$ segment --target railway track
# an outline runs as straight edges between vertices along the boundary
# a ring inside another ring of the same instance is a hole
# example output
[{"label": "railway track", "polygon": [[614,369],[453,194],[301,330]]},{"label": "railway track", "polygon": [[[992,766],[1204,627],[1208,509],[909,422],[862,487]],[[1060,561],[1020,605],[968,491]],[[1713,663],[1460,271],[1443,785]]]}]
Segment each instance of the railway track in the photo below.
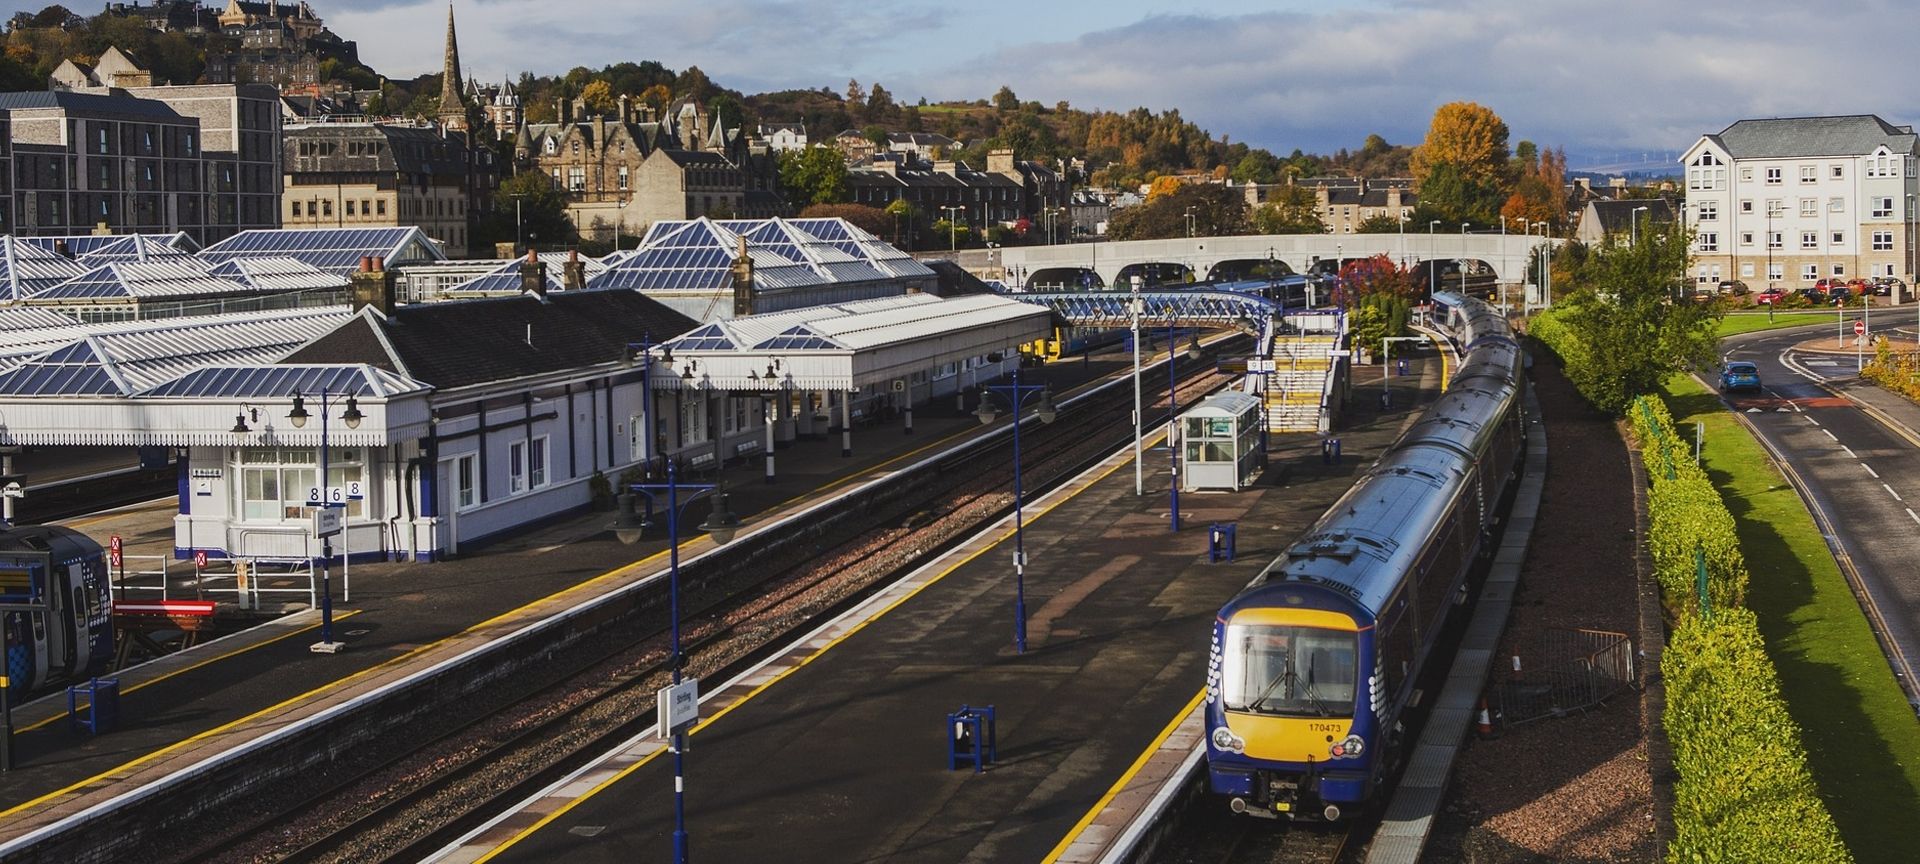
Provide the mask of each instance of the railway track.
[{"label": "railway track", "polygon": [[[664,610],[656,603],[644,625],[553,662],[552,686],[526,688],[524,695],[441,730],[430,738],[259,812],[245,831],[223,837],[205,837],[197,850],[172,850],[160,859],[235,861],[416,861],[590,760],[640,733],[649,725],[655,691],[670,678]],[[948,462],[930,476],[904,519],[879,516],[870,531],[780,573],[739,574],[683,592],[683,644],[687,671],[709,680],[722,680],[972,534],[1011,508],[1011,467],[1000,446]],[[1065,416],[1076,422],[1034,427],[1024,432],[1023,463],[1033,495],[1074,474],[1130,439],[1131,393],[1093,398]],[[1187,406],[1227,382],[1208,361],[1185,363],[1177,401]]]}]

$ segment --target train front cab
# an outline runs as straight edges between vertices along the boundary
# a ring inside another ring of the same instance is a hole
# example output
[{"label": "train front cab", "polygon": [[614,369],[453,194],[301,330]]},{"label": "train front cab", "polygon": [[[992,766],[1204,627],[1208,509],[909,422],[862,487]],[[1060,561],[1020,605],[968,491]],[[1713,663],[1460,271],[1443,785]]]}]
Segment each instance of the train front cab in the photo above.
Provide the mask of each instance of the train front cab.
[{"label": "train front cab", "polygon": [[1365,802],[1374,786],[1372,742],[1376,740],[1379,676],[1369,628],[1359,624],[1353,611],[1308,601],[1303,586],[1277,583],[1259,592],[1281,606],[1252,602],[1227,610],[1216,620],[1206,709],[1210,790],[1226,797],[1233,812],[1271,818],[1338,820]]},{"label": "train front cab", "polygon": [[4,650],[8,695],[17,702],[49,686],[104,673],[113,655],[114,637],[111,622],[111,601],[103,551],[88,537],[64,528],[44,526],[21,526],[0,531],[0,604],[37,606],[35,611],[0,611],[6,618]]}]

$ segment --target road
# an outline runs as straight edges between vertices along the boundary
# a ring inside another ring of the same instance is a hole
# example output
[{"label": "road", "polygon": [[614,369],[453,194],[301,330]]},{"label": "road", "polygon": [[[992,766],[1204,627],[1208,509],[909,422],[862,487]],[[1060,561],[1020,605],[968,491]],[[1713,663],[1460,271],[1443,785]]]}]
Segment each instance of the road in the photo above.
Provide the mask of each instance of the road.
[{"label": "road", "polygon": [[1747,360],[1758,364],[1765,392],[1757,396],[1741,394],[1726,397],[1731,408],[1744,412],[1760,435],[1797,473],[1831,535],[1828,540],[1849,558],[1868,594],[1871,615],[1894,650],[1893,665],[1912,695],[1914,664],[1920,660],[1920,543],[1914,540],[1920,533],[1920,441],[1882,423],[1843,395],[1850,389],[1872,387],[1857,381],[1855,356],[1797,352],[1793,347],[1809,339],[1834,336],[1834,324],[1740,335],[1722,341],[1724,360]]}]

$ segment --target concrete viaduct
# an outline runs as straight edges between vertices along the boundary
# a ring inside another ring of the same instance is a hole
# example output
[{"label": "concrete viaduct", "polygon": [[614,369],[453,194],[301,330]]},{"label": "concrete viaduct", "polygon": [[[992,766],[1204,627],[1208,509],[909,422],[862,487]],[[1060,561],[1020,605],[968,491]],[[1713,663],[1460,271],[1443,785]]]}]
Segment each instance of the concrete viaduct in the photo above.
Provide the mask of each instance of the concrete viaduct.
[{"label": "concrete viaduct", "polygon": [[[1534,235],[1464,234],[1458,233],[1252,235],[1110,242],[1092,242],[965,251],[954,257],[969,270],[1005,276],[1010,284],[1048,283],[1085,286],[1080,276],[1088,271],[1098,275],[1101,286],[1116,287],[1122,277],[1153,265],[1190,268],[1195,279],[1208,279],[1222,263],[1224,272],[1273,259],[1283,261],[1298,273],[1306,272],[1315,260],[1350,259],[1383,254],[1409,268],[1431,260],[1446,265],[1459,260],[1475,261],[1492,270],[1499,282],[1516,285],[1524,281],[1530,252],[1548,241]],[[938,253],[921,253],[921,257],[933,257]]]}]

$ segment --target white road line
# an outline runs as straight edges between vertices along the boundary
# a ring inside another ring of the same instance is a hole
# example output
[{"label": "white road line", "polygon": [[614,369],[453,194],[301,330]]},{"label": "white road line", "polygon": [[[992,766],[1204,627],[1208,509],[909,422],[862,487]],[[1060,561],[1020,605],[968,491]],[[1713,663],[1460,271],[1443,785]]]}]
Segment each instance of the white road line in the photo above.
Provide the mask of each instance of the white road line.
[{"label": "white road line", "polygon": [[1893,497],[1898,501],[1903,501],[1904,499],[1894,490],[1887,484],[1883,483],[1883,488]]},{"label": "white road line", "polygon": [[1834,440],[1837,444],[1838,438],[1829,430],[1822,429],[1823,433],[1832,440]]},{"label": "white road line", "polygon": [[1817,420],[1810,415],[1803,415],[1806,420],[1811,423],[1817,427],[1821,425]]},{"label": "white road line", "polygon": [[1917,515],[1911,508],[1907,508],[1905,512],[1917,523],[1920,523],[1920,515]]},{"label": "white road line", "polygon": [[1872,467],[1866,463],[1862,462],[1861,465],[1870,475],[1876,479],[1880,477]]},{"label": "white road line", "polygon": [[1856,454],[1848,447],[1842,444],[1843,451],[1851,458],[1858,458]]}]

